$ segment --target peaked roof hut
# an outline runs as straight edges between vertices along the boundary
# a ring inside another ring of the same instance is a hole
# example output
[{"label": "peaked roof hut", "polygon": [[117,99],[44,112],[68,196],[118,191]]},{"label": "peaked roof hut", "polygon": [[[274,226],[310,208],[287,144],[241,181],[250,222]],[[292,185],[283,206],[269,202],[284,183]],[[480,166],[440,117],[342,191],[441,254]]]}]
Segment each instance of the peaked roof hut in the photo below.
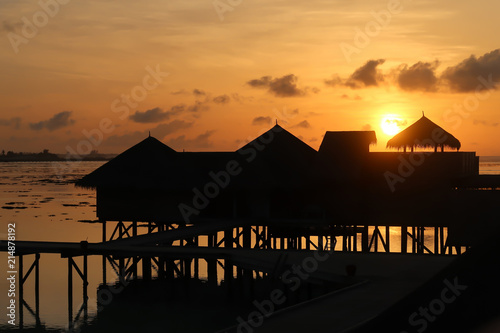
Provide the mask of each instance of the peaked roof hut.
[{"label": "peaked roof hut", "polygon": [[244,168],[243,172],[244,178],[248,181],[264,181],[272,187],[294,187],[300,184],[304,179],[305,174],[316,154],[316,150],[311,147],[295,136],[277,124],[275,126],[236,151],[244,160],[243,164]]},{"label": "peaked roof hut", "polygon": [[410,147],[412,152],[416,147],[427,148],[434,148],[435,152],[440,146],[442,151],[444,151],[444,147],[460,150],[461,145],[460,141],[452,135],[423,115],[420,119],[396,135],[388,141],[387,146],[389,148],[396,148],[398,149],[403,148],[406,153],[407,147]]},{"label": "peaked roof hut", "polygon": [[162,171],[166,169],[171,161],[177,153],[171,148],[153,137],[149,137],[128,149],[100,167],[76,182],[75,186],[85,188],[110,187],[120,188],[126,184],[129,187],[141,187],[150,182],[161,177]]}]

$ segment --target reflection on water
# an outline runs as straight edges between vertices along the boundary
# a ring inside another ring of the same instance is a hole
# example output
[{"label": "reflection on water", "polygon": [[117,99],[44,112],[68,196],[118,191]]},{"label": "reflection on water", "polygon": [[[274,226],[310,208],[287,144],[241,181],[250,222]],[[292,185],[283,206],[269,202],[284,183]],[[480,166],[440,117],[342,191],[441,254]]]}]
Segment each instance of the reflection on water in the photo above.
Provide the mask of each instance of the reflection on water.
[{"label": "reflection on water", "polygon": [[[51,162],[23,162],[21,163],[0,163],[0,218],[1,222],[0,237],[5,238],[8,223],[16,223],[16,239],[21,240],[79,242],[85,240],[92,242],[101,242],[101,224],[81,222],[95,222],[95,191],[75,188],[71,181],[89,173],[105,162],[73,162],[66,165],[62,174],[60,167]],[[234,303],[229,307],[224,297],[227,289],[212,289],[204,282],[190,280],[190,297],[177,297],[172,291],[161,294],[139,286],[120,296],[123,301],[114,303],[114,307],[110,307],[101,321],[92,319],[97,313],[97,291],[102,279],[102,257],[92,256],[88,258],[89,272],[89,304],[88,314],[93,327],[110,332],[107,322],[118,323],[121,316],[127,316],[127,310],[134,314],[134,309],[147,308],[147,318],[155,318],[180,329],[185,327],[182,320],[199,318],[199,324],[204,322],[203,318],[210,320],[225,320],[216,313],[224,313],[234,322],[235,315],[247,312],[248,302]],[[42,322],[48,329],[65,331],[68,323],[67,276],[67,261],[54,254],[43,254],[40,263],[40,315]],[[389,228],[391,252],[399,252],[401,248],[399,228]],[[82,302],[82,285],[74,278],[73,289],[73,309],[78,310]],[[33,278],[31,275],[25,283],[25,299],[32,308],[35,303]],[[480,164],[482,174],[500,174],[500,162]],[[25,309],[24,314],[24,326],[29,327],[35,325],[35,319]],[[0,275],[0,285],[3,290],[7,290],[6,270],[1,270]],[[200,259],[199,273],[202,280],[206,278],[206,262]],[[117,280],[118,276],[108,265],[107,282]],[[430,251],[434,251],[432,239],[433,235],[429,232],[424,238]],[[4,330],[9,328],[6,316],[1,316],[0,321],[0,329]],[[262,286],[255,290],[267,290],[271,281],[257,280]],[[3,295],[0,299],[0,306],[4,309],[8,306],[8,298]],[[343,237],[337,237],[336,249],[343,249]],[[148,292],[153,299],[146,301],[153,305],[145,308],[144,297]],[[31,256],[25,256],[25,272],[33,260]],[[237,296],[241,288],[236,280],[233,294]],[[220,265],[218,269],[219,284],[224,276]],[[0,258],[3,262],[7,262],[7,254],[2,252]],[[172,283],[177,293],[183,289]],[[213,303],[215,292],[220,303]],[[206,244],[206,240],[202,236],[200,245]],[[210,305],[207,305],[206,297],[210,298]],[[381,233],[385,235],[385,229],[381,228]],[[311,290],[312,295],[320,291]],[[407,250],[411,252],[410,243]],[[358,246],[362,242],[358,238]],[[218,325],[226,324],[218,321]],[[181,281],[182,286],[187,281]]]}]

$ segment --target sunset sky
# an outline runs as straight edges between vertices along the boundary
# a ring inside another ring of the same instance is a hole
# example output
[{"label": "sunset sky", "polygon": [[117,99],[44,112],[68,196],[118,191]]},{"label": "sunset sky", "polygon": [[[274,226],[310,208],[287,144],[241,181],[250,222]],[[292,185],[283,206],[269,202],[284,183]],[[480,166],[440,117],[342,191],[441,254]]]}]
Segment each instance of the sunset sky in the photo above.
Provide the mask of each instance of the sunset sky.
[{"label": "sunset sky", "polygon": [[378,144],[371,150],[384,150],[390,136],[382,131],[382,124],[404,128],[420,118],[422,113],[460,139],[463,151],[476,151],[480,155],[500,155],[500,66],[499,21],[500,1],[414,1],[236,0],[146,1],[2,0],[0,7],[0,150],[39,152],[45,148],[59,154],[70,150],[85,154],[91,148],[103,153],[118,153],[147,137],[148,132],[176,150],[202,151],[233,150],[271,127],[275,121],[317,150],[326,130],[376,130]]}]

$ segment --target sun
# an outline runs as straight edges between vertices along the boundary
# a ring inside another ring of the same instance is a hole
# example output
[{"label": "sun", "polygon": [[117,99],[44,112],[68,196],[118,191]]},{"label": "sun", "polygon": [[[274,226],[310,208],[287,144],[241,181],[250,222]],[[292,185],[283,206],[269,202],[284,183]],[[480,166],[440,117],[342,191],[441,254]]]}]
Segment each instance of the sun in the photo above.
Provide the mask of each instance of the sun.
[{"label": "sun", "polygon": [[392,115],[387,115],[383,117],[380,125],[382,130],[386,135],[393,136],[401,131],[403,128],[407,123],[407,121],[402,119],[398,116]]}]

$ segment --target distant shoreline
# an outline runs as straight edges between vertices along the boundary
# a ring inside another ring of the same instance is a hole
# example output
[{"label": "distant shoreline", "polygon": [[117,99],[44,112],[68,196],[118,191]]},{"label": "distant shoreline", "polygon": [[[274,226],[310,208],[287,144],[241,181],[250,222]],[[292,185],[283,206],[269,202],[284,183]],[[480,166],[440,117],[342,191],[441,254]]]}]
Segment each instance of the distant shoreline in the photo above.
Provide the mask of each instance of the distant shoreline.
[{"label": "distant shoreline", "polygon": [[64,156],[56,155],[51,156],[45,156],[29,155],[10,157],[0,157],[0,163],[3,162],[67,162],[90,161],[108,161],[114,158],[117,154],[109,154],[97,156],[88,156],[81,158],[74,157],[68,158]]},{"label": "distant shoreline", "polygon": [[43,160],[37,159],[0,159],[0,163],[22,162],[78,162],[85,161],[83,162],[102,161],[108,161],[112,158],[94,159],[78,159],[74,158],[76,159],[47,159]]}]

